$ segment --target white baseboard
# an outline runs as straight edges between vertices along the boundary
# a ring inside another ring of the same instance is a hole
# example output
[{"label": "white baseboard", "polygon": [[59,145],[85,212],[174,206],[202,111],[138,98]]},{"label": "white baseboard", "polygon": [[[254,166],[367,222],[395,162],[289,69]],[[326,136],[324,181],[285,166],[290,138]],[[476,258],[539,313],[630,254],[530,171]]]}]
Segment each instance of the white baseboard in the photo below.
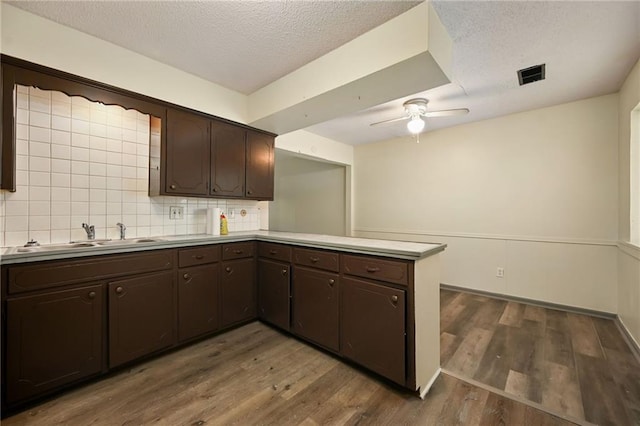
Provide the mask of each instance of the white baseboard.
[{"label": "white baseboard", "polygon": [[438,368],[436,372],[432,377],[427,384],[419,389],[419,394],[420,398],[424,400],[427,394],[436,380],[439,376],[441,372],[441,368]]}]

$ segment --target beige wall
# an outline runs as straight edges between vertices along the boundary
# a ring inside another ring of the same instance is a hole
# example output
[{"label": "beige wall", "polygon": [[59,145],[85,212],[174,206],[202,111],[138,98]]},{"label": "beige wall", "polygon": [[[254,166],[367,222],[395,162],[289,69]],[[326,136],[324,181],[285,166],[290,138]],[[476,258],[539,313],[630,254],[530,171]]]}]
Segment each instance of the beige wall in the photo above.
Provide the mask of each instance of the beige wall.
[{"label": "beige wall", "polygon": [[1,17],[1,53],[92,79],[153,97],[240,122],[247,123],[248,100],[247,96],[228,89],[84,33],[42,18],[9,5],[0,1]]},{"label": "beige wall", "polygon": [[640,60],[628,76],[619,93],[619,188],[620,195],[619,206],[619,241],[618,262],[619,274],[618,297],[618,313],[623,323],[636,341],[640,343],[640,247],[629,243],[632,239],[630,235],[630,155],[631,151],[630,144],[631,112],[640,102]]},{"label": "beige wall", "polygon": [[[450,244],[443,257],[442,281],[448,284],[608,312],[617,312],[618,154],[618,96],[614,94],[555,106],[427,133],[418,145],[410,137],[355,147],[354,157],[354,231],[355,235],[424,241],[441,241]],[[505,278],[496,278],[496,267],[505,267]]]},{"label": "beige wall", "polygon": [[346,223],[346,167],[310,159],[298,157],[285,151],[276,150],[275,186],[274,201],[269,204],[269,229],[279,231],[314,233],[336,235],[345,235]]}]

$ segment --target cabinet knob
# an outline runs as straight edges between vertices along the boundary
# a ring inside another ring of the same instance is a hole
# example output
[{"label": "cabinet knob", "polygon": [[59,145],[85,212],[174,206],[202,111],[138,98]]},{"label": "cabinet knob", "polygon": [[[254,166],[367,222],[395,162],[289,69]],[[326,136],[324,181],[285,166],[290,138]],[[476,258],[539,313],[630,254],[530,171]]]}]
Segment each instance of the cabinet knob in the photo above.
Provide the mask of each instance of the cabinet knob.
[{"label": "cabinet knob", "polygon": [[236,249],[235,251],[234,249],[234,253],[237,255],[243,254],[243,250],[239,249]]},{"label": "cabinet knob", "polygon": [[288,269],[282,269],[281,273],[283,274],[281,275],[286,275],[288,271],[286,270]]},{"label": "cabinet knob", "polygon": [[317,257],[311,257],[309,258],[312,263],[317,263],[320,259]]},{"label": "cabinet knob", "polygon": [[391,300],[393,303],[397,303],[398,301],[398,296],[394,295],[392,297],[391,295]]},{"label": "cabinet knob", "polygon": [[186,273],[183,276],[184,279],[186,280],[190,280],[191,278],[190,274]]},{"label": "cabinet knob", "polygon": [[329,281],[328,281],[330,286],[333,287],[334,283],[335,285],[335,280],[333,279],[329,279]]},{"label": "cabinet knob", "polygon": [[176,189],[176,185],[175,184],[171,184],[170,187],[170,189]]},{"label": "cabinet knob", "polygon": [[88,294],[89,299],[94,299],[96,296],[96,292],[92,291]]},{"label": "cabinet knob", "polygon": [[247,193],[249,195],[251,195],[253,192],[250,190],[248,190]]},{"label": "cabinet knob", "polygon": [[232,272],[232,268],[228,266],[225,268],[226,273],[227,272],[230,273]]},{"label": "cabinet knob", "polygon": [[213,187],[215,188],[212,188],[212,190],[213,192],[217,192],[217,188]]},{"label": "cabinet knob", "polygon": [[115,290],[116,293],[118,294],[122,294],[124,290],[122,286],[118,286]]}]

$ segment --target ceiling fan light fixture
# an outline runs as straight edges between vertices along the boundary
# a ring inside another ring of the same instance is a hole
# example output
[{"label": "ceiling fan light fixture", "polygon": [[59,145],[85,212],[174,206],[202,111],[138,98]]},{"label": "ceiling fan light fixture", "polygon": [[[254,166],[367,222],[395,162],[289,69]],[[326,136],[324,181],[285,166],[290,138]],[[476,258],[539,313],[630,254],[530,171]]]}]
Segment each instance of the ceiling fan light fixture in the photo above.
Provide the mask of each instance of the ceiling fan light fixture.
[{"label": "ceiling fan light fixture", "polygon": [[411,120],[407,123],[407,127],[409,131],[413,134],[419,134],[423,130],[425,126],[425,122],[417,115],[416,115],[411,118]]}]

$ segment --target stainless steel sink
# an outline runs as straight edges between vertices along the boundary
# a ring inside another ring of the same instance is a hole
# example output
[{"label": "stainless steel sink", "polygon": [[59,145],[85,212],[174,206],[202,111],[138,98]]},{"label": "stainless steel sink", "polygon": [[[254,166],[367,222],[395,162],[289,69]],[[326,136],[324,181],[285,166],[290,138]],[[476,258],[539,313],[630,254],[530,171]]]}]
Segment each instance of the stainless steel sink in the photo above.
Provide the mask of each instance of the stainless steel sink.
[{"label": "stainless steel sink", "polygon": [[95,244],[91,243],[65,243],[61,244],[54,244],[37,246],[21,247],[16,248],[16,252],[36,252],[51,251],[72,249],[79,248],[95,247]]},{"label": "stainless steel sink", "polygon": [[95,244],[101,246],[116,245],[125,245],[132,244],[147,243],[167,241],[165,239],[157,238],[133,238],[135,239],[116,240],[100,241]]},{"label": "stainless steel sink", "polygon": [[132,238],[134,239],[116,240],[101,240],[73,241],[69,243],[43,245],[37,246],[19,247],[14,250],[18,253],[41,252],[81,249],[115,245],[127,245],[145,243],[161,242],[167,240],[160,238]]}]

